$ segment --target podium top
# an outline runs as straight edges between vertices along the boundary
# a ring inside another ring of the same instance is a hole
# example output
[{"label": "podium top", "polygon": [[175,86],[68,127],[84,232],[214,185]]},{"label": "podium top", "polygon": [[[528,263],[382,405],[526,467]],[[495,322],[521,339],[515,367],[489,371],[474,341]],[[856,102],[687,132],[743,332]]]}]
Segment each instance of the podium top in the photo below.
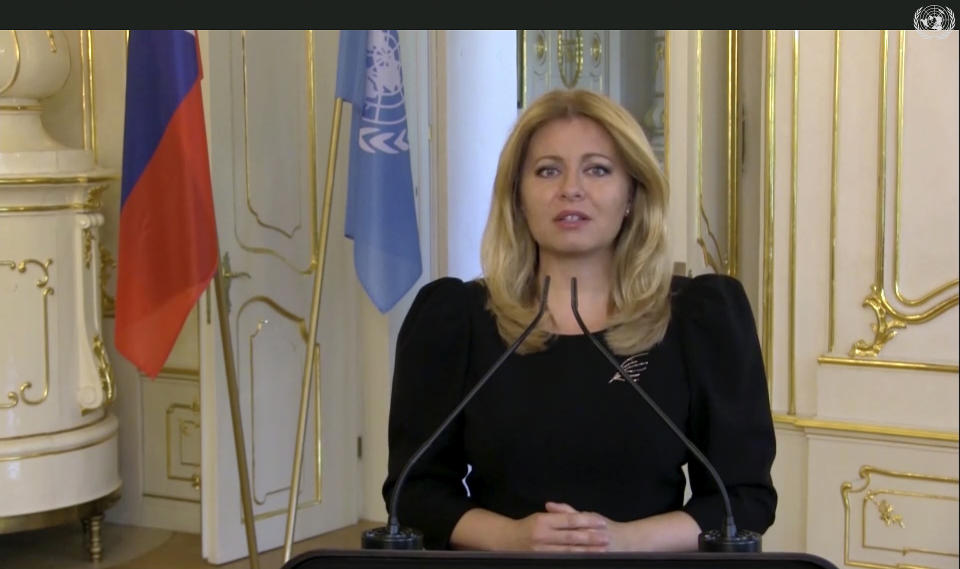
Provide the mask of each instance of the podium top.
[{"label": "podium top", "polygon": [[760,569],[838,569],[830,561],[814,555],[802,553],[640,553],[515,553],[464,551],[396,551],[374,550],[317,550],[300,554],[284,565],[281,569],[370,569],[404,567],[431,568],[482,569],[492,567],[503,569],[561,568],[566,569],[625,569],[648,568],[677,569],[725,568]]}]

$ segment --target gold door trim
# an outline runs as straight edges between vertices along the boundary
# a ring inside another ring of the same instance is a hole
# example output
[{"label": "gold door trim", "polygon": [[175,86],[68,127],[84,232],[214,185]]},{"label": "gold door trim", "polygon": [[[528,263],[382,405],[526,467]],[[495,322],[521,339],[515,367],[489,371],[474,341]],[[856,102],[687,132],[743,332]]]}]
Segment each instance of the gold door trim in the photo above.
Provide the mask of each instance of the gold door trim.
[{"label": "gold door trim", "polygon": [[[710,227],[710,222],[703,205],[703,119],[702,56],[703,30],[697,30],[696,37],[696,73],[697,95],[696,141],[697,155],[697,205],[698,211],[696,217],[697,244],[701,249],[703,255],[704,263],[712,269],[716,274],[726,274],[725,268],[726,262],[717,240]],[[704,223],[716,253],[716,257],[710,253],[702,234],[702,227]]]},{"label": "gold door trim", "polygon": [[21,400],[26,405],[36,406],[44,402],[48,397],[50,385],[49,342],[48,315],[48,296],[54,294],[54,289],[49,286],[49,273],[48,269],[53,260],[48,258],[45,263],[35,259],[27,259],[19,262],[0,260],[0,267],[5,266],[24,275],[28,266],[33,265],[39,267],[43,274],[36,282],[36,286],[39,290],[41,295],[43,334],[43,387],[41,395],[33,400],[26,392],[33,389],[33,382],[27,381],[19,385],[19,393],[10,390],[6,395],[8,401],[0,404],[0,410],[10,409],[17,406]]},{"label": "gold door trim", "polygon": [[[173,403],[168,406],[165,412],[165,421],[166,455],[165,459],[166,477],[169,480],[185,482],[189,482],[199,489],[197,482],[199,478],[199,472],[189,476],[177,476],[172,473],[172,460],[174,456],[171,432],[173,414],[180,410],[191,411],[199,416],[200,410],[199,402],[195,400],[189,405],[178,403]],[[194,421],[186,421],[179,419],[176,426],[177,436],[177,444],[179,452],[178,459],[179,464],[183,466],[200,466],[199,464],[187,463],[183,462],[182,441],[184,433],[183,429],[185,424],[193,424],[198,430],[201,426]]]},{"label": "gold door trim", "polygon": [[[313,398],[315,417],[316,452],[314,496],[310,501],[298,503],[300,508],[317,505],[322,502],[322,435],[320,364],[320,347],[318,343],[314,348],[313,390],[314,394]],[[309,339],[305,320],[281,306],[272,299],[264,296],[255,296],[245,301],[238,310],[235,322],[237,338],[241,337],[239,327],[240,317],[249,306],[257,302],[265,304],[285,318],[295,324],[305,345]],[[250,407],[251,431],[255,433],[256,418],[253,402],[254,377],[253,372],[254,368],[253,349],[255,339],[268,321],[259,320],[255,329],[248,337]],[[266,492],[261,500],[256,497],[256,439],[252,436],[250,457],[251,463],[251,494],[256,505],[264,505],[269,495],[290,490],[290,485]],[[254,515],[254,521],[270,518],[288,512],[285,507]]]},{"label": "gold door trim", "polygon": [[[317,169],[316,144],[316,118],[315,111],[316,89],[314,75],[314,39],[313,30],[306,30],[306,61],[307,75],[306,79],[308,118],[308,148],[310,165],[309,172],[310,218],[311,224],[309,237],[311,247],[310,262],[306,268],[299,268],[279,252],[269,247],[259,247],[245,244],[239,233],[236,222],[234,222],[234,235],[241,248],[252,253],[268,254],[276,257],[293,270],[301,274],[308,275],[312,273],[317,264]],[[245,46],[246,30],[241,30],[241,54],[243,82],[243,107],[244,111],[243,138],[246,202],[258,225],[278,232],[291,239],[300,227],[299,221],[292,232],[287,232],[282,229],[264,222],[253,208],[250,196],[248,137],[248,100],[247,95],[248,75]]]}]

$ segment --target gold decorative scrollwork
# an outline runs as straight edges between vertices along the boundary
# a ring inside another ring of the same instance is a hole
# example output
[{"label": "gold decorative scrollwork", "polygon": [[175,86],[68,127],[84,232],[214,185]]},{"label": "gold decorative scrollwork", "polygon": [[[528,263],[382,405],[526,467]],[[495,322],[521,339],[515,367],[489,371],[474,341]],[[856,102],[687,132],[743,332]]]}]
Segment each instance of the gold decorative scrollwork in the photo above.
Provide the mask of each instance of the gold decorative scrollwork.
[{"label": "gold decorative scrollwork", "polygon": [[557,59],[560,76],[563,83],[568,89],[576,87],[583,68],[583,36],[581,30],[557,30]]},{"label": "gold decorative scrollwork", "polygon": [[872,341],[858,340],[850,350],[849,355],[855,357],[872,357],[877,356],[884,345],[891,340],[899,329],[905,328],[907,324],[917,324],[929,321],[948,309],[958,305],[958,297],[951,297],[939,303],[927,311],[916,314],[905,314],[892,307],[887,299],[883,288],[875,283],[871,287],[871,294],[864,299],[863,305],[873,308],[877,322],[870,327],[874,332],[874,337]]},{"label": "gold decorative scrollwork", "polygon": [[92,244],[94,240],[94,235],[91,228],[87,227],[82,230],[82,234],[83,246],[82,255],[85,267],[89,269],[92,261]]},{"label": "gold decorative scrollwork", "polygon": [[101,309],[103,317],[113,317],[115,313],[115,299],[107,291],[107,283],[110,278],[112,269],[116,268],[117,264],[110,251],[101,244],[99,247],[100,257],[100,274],[99,274],[101,301]]},{"label": "gold decorative scrollwork", "polygon": [[98,373],[100,377],[104,395],[104,405],[108,405],[113,403],[115,399],[115,384],[112,373],[112,367],[109,361],[106,349],[104,343],[99,335],[95,335],[92,344],[92,350],[96,360]]},{"label": "gold decorative scrollwork", "polygon": [[101,208],[101,204],[100,197],[108,187],[107,183],[92,187],[88,191],[87,197],[84,203],[84,208],[92,210],[96,210]]},{"label": "gold decorative scrollwork", "polygon": [[57,46],[55,40],[55,36],[53,30],[45,30],[46,34],[48,38],[50,51],[52,53],[57,53]]},{"label": "gold decorative scrollwork", "polygon": [[889,527],[896,523],[899,527],[904,528],[905,524],[901,515],[894,513],[894,507],[885,500],[877,500],[876,496],[877,492],[870,492],[865,497],[865,499],[875,504],[879,512],[880,518],[888,528]]},{"label": "gold decorative scrollwork", "polygon": [[7,402],[0,405],[0,409],[6,409],[13,408],[21,401],[28,405],[39,405],[45,401],[49,393],[50,382],[49,377],[49,347],[47,297],[54,293],[54,289],[48,286],[49,280],[49,273],[48,269],[53,260],[49,259],[44,262],[34,259],[26,259],[18,263],[13,261],[0,260],[0,267],[6,266],[23,274],[29,265],[36,265],[43,271],[43,275],[37,280],[36,285],[40,291],[42,299],[42,310],[44,339],[43,344],[43,390],[38,399],[31,399],[26,392],[33,389],[33,383],[29,381],[22,383],[19,388],[19,394],[13,391],[7,393]]},{"label": "gold decorative scrollwork", "polygon": [[591,51],[594,66],[600,65],[602,56],[602,41],[599,34],[595,32],[593,36]]},{"label": "gold decorative scrollwork", "polygon": [[538,63],[543,64],[546,58],[547,52],[546,38],[545,34],[542,30],[538,32],[536,42],[536,49],[537,59]]}]

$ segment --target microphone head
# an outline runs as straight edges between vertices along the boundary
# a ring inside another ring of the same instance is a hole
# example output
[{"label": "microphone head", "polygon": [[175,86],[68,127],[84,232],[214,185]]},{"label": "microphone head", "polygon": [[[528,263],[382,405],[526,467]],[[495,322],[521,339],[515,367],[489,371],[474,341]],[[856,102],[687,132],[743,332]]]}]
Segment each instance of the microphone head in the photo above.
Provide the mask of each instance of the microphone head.
[{"label": "microphone head", "polygon": [[363,549],[409,550],[423,550],[423,534],[419,531],[408,527],[391,528],[387,526],[382,526],[365,531],[362,535],[361,541]]},{"label": "microphone head", "polygon": [[738,530],[734,536],[727,536],[719,530],[710,530],[699,534],[698,545],[699,552],[723,552],[730,553],[761,552],[761,546],[762,538],[761,534],[748,530]]}]

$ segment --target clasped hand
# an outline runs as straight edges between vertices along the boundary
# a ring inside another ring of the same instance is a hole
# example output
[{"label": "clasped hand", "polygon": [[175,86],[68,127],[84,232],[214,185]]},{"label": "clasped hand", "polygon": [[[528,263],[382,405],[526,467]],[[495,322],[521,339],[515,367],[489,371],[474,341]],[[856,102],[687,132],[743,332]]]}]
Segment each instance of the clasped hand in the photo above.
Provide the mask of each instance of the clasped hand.
[{"label": "clasped hand", "polygon": [[546,502],[546,512],[538,512],[516,521],[518,530],[514,535],[516,540],[514,544],[517,549],[552,552],[587,552],[616,551],[622,548],[622,541],[619,534],[622,525],[594,512],[581,512],[566,503]]}]

